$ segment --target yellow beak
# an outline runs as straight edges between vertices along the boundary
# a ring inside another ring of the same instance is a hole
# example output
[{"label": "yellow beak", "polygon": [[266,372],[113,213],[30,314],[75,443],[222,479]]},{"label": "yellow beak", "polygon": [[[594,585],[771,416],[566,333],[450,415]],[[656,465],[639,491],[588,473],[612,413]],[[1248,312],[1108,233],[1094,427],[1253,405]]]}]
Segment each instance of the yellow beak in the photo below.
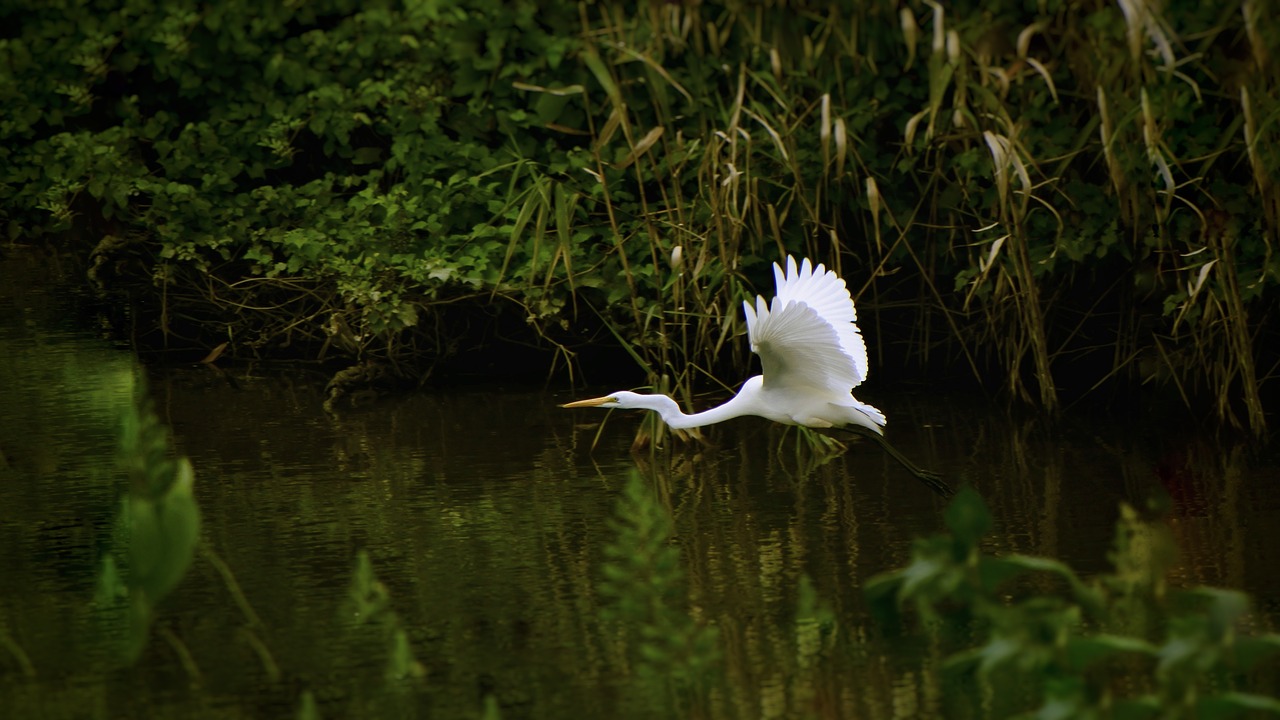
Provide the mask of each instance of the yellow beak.
[{"label": "yellow beak", "polygon": [[561,405],[560,407],[565,408],[596,407],[608,404],[614,402],[613,398],[608,396],[594,398],[572,402]]}]

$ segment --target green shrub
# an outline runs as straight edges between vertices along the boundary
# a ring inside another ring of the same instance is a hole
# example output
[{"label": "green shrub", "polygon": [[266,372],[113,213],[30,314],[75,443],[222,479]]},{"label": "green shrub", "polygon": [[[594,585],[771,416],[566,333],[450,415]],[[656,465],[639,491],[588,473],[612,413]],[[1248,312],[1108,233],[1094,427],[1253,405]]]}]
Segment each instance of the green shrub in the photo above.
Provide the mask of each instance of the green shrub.
[{"label": "green shrub", "polygon": [[[1131,508],[1123,506],[1112,556],[1115,571],[1087,584],[1065,565],[1049,558],[1019,555],[994,556],[982,552],[981,543],[993,521],[978,493],[965,487],[945,512],[949,533],[916,541],[909,566],[871,579],[865,591],[882,617],[897,619],[902,605],[912,606],[937,635],[938,628],[971,631],[980,644],[958,650],[940,663],[954,691],[962,692],[977,717],[1230,718],[1248,710],[1280,713],[1280,699],[1257,693],[1255,667],[1280,651],[1280,635],[1244,631],[1250,600],[1242,592],[1208,587],[1171,592],[1164,583],[1176,549],[1165,525],[1140,519]],[[958,718],[964,715],[959,705],[950,705]],[[982,697],[983,709],[978,713],[976,701]],[[1039,578],[1034,584],[1016,582]]]},{"label": "green shrub", "polygon": [[962,365],[1046,409],[1117,379],[1161,382],[1227,421],[1264,431],[1261,385],[1274,358],[1262,319],[1274,308],[1280,202],[1280,106],[1275,97],[1280,30],[1257,0],[1218,5],[1090,0],[985,4],[725,3],[500,2],[319,3],[144,3],[120,2],[9,5],[0,18],[19,25],[18,36],[1,41],[0,208],[11,238],[88,225],[95,279],[108,291],[150,286],[141,327],[174,343],[229,344],[229,353],[371,360],[410,376],[463,346],[477,319],[554,353],[552,365],[576,374],[576,351],[599,339],[626,346],[655,384],[664,373],[687,393],[696,372],[740,374],[748,361],[736,309],[742,297],[768,285],[768,261],[788,252],[808,254],[842,271],[861,303],[864,324],[897,343],[878,348],[915,364]]}]

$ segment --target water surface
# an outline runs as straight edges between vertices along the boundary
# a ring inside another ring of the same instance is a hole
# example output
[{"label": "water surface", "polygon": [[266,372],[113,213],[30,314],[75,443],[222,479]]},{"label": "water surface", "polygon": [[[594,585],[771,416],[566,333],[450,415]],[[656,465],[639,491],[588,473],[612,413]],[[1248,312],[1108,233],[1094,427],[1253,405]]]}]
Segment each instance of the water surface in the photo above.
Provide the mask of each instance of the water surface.
[{"label": "water surface", "polygon": [[[0,294],[0,636],[0,717],[287,717],[310,690],[322,717],[478,717],[491,696],[504,718],[643,717],[653,705],[634,686],[634,659],[598,591],[605,546],[617,535],[609,523],[627,476],[638,471],[670,509],[693,615],[719,629],[722,681],[681,706],[691,715],[729,718],[838,717],[906,718],[940,714],[938,689],[912,653],[881,640],[861,591],[869,578],[907,563],[914,538],[939,531],[944,502],[867,442],[816,468],[796,457],[794,437],[763,420],[741,419],[710,430],[705,441],[640,456],[629,451],[639,416],[558,409],[557,403],[589,395],[506,387],[425,390],[331,413],[323,410],[323,376],[296,369],[155,367],[145,373],[159,415],[195,468],[204,549],[177,590],[162,602],[150,640],[137,665],[125,666],[108,653],[90,604],[124,484],[113,464],[117,414],[130,400],[133,357],[63,320],[64,300],[9,284]],[[988,549],[1053,556],[1088,574],[1105,571],[1119,501],[1140,504],[1157,490],[1172,497],[1171,528],[1183,552],[1170,578],[1174,585],[1210,584],[1244,589],[1258,600],[1257,627],[1270,628],[1280,610],[1280,551],[1274,466],[1189,432],[1166,436],[1154,417],[1079,419],[1051,428],[972,398],[904,393],[873,385],[865,397],[889,414],[891,439],[909,457],[980,489],[998,523]],[[385,629],[356,621],[349,600],[355,558],[365,550],[422,674],[389,680]],[[807,576],[835,620],[817,636],[800,634],[795,623],[800,577]]]}]

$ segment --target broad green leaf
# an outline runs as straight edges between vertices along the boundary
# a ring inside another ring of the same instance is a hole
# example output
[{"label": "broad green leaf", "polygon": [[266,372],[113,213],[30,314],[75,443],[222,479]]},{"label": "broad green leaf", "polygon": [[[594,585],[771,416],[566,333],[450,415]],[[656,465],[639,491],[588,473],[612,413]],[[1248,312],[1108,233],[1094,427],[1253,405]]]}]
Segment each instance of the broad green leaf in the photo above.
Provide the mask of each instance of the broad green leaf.
[{"label": "broad green leaf", "polygon": [[1094,662],[1119,654],[1138,654],[1156,657],[1160,649],[1143,640],[1122,636],[1103,634],[1096,634],[1091,636],[1073,637],[1067,642],[1066,653],[1068,666],[1075,672],[1082,672]]},{"label": "broad green leaf", "polygon": [[992,528],[992,518],[986,505],[979,494],[969,485],[960,489],[945,511],[946,526],[959,540],[969,547],[975,547],[979,540]]},{"label": "broad green leaf", "polygon": [[1238,638],[1235,643],[1235,656],[1242,669],[1246,671],[1251,670],[1255,664],[1280,652],[1280,635],[1272,633],[1262,635]]},{"label": "broad green leaf", "polygon": [[1213,720],[1236,717],[1247,712],[1262,712],[1272,715],[1280,715],[1280,700],[1262,695],[1238,692],[1229,692],[1221,694],[1200,697],[1196,704],[1196,716],[1198,720]]}]

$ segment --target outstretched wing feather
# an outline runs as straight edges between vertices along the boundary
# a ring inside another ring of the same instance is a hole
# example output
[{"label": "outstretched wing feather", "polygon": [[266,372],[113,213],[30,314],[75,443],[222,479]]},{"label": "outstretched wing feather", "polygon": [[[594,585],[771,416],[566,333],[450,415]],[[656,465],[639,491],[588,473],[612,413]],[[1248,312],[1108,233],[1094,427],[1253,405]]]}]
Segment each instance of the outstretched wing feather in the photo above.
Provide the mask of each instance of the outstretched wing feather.
[{"label": "outstretched wing feather", "polygon": [[[775,262],[774,269],[777,292],[770,308],[761,297],[757,297],[755,309],[745,302],[749,336],[753,350],[761,355],[767,385],[781,385],[799,382],[802,375],[813,385],[850,391],[866,379],[868,368],[866,347],[856,324],[856,309],[844,280],[820,264],[815,268],[807,258],[798,267],[794,257],[787,257],[786,270]],[[795,377],[770,377],[771,365],[774,372],[797,373]],[[807,308],[809,313],[788,309],[793,305]]]},{"label": "outstretched wing feather", "polygon": [[757,306],[753,312],[755,316],[751,337],[753,350],[761,357],[765,386],[772,388],[808,388],[829,390],[835,393],[848,394],[858,379],[834,329],[816,310],[801,301],[785,303],[776,297],[771,308],[764,308],[762,299],[757,301]]}]

